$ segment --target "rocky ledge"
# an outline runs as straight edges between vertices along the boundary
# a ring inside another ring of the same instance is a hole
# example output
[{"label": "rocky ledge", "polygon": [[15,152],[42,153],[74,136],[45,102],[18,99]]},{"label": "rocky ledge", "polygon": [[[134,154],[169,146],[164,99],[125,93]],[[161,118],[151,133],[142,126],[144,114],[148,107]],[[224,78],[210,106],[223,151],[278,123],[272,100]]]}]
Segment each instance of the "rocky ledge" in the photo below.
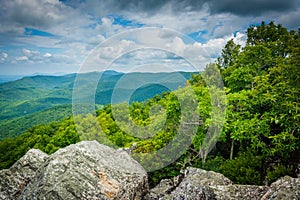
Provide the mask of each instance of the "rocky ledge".
[{"label": "rocky ledge", "polygon": [[286,176],[273,183],[270,187],[266,186],[242,185],[233,184],[230,180],[220,173],[189,167],[181,173],[181,175],[172,179],[163,180],[154,188],[150,190],[144,198],[144,200],[232,200],[296,200],[300,199],[300,178],[293,178]]},{"label": "rocky ledge", "polygon": [[121,150],[116,150],[101,144],[95,141],[84,141],[59,150],[50,156],[48,156],[38,150],[31,150],[9,169],[0,171],[0,176],[1,180],[0,184],[0,199],[14,199],[31,200],[35,199],[56,200],[85,199],[89,200],[98,199],[121,199],[125,200],[132,199],[142,199],[148,190],[148,181],[146,172],[137,161],[133,159],[125,152]]},{"label": "rocky ledge", "polygon": [[238,199],[258,199],[262,200],[289,199],[300,199],[300,178],[283,177],[269,186],[237,185],[233,184],[230,180],[221,174],[215,172],[207,171],[190,167],[183,171],[180,176],[174,177],[173,179],[163,180],[154,188],[149,190],[148,185],[147,174],[140,164],[133,159],[123,150],[116,150],[101,144],[95,141],[84,141],[59,150],[55,153],[49,156],[38,150],[32,149],[10,168],[0,171],[0,199],[18,199],[22,200],[41,199],[51,200],[52,199],[94,199],[153,200],[179,200]]}]

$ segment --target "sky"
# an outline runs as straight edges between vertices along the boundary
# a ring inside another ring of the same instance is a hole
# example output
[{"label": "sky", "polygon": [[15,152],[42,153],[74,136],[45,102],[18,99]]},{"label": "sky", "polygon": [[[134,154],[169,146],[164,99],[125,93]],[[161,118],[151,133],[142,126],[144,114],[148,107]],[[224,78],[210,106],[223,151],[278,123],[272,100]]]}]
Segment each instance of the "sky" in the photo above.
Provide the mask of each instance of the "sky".
[{"label": "sky", "polygon": [[145,1],[139,0],[23,0],[0,0],[0,75],[60,74],[94,71],[101,71],[110,69],[124,72],[139,71],[186,71],[201,70],[207,64],[216,60],[227,41],[232,38],[239,44],[245,44],[247,28],[252,25],[258,25],[263,21],[267,22],[274,21],[290,29],[298,29],[300,25],[300,1],[296,0],[221,0],[149,0]]}]

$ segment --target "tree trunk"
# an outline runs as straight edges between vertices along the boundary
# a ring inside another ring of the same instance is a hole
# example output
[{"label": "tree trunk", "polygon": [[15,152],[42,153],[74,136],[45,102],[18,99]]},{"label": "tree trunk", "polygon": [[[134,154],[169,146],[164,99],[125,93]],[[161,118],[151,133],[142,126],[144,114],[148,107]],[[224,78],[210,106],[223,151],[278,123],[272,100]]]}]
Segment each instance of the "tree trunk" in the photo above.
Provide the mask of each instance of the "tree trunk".
[{"label": "tree trunk", "polygon": [[231,161],[233,159],[234,145],[234,140],[232,140],[231,145],[230,158]]}]

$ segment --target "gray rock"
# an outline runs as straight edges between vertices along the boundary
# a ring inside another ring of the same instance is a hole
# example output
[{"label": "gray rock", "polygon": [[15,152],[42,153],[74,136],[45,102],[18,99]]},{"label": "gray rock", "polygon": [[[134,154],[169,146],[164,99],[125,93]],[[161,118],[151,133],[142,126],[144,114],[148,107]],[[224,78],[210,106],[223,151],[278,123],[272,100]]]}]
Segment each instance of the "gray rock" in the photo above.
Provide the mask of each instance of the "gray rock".
[{"label": "gray rock", "polygon": [[184,180],[186,180],[195,184],[200,185],[206,186],[219,185],[232,185],[232,181],[226,177],[222,174],[216,172],[203,170],[198,168],[189,167],[183,172],[184,174]]},{"label": "gray rock", "polygon": [[15,199],[21,194],[23,190],[35,175],[36,174],[36,170],[41,166],[48,157],[48,155],[39,150],[35,149],[31,149],[21,158],[12,166],[8,169],[1,170],[0,173],[0,199],[2,200]]},{"label": "gray rock", "polygon": [[266,195],[269,189],[267,186],[244,185],[226,185],[228,186],[222,185],[218,185],[216,186],[211,186],[215,195],[216,195],[216,199],[221,200],[259,200],[263,199]]},{"label": "gray rock", "polygon": [[204,170],[196,168],[188,167],[183,173],[183,177],[181,182],[178,185],[170,194],[166,194],[166,195],[163,199],[172,199],[177,200],[181,199],[188,200],[210,200],[216,199],[213,189],[208,186],[217,185],[231,185],[232,183],[230,180],[223,175],[219,173]]},{"label": "gray rock", "polygon": [[112,149],[95,141],[84,141],[59,150],[50,156],[36,149],[32,149],[10,168],[5,170],[0,170],[0,200],[18,199],[21,200],[33,200],[42,199],[46,200],[83,199],[98,199],[149,200],[228,200],[270,200],[289,199],[293,200],[300,199],[300,178],[293,178],[286,176],[276,181],[270,186],[238,185],[234,184],[222,174],[214,172],[190,167],[180,173],[182,174],[172,179],[162,180],[159,185],[149,191],[148,190],[147,174],[140,164],[129,156],[125,151]]},{"label": "gray rock", "polygon": [[244,185],[233,184],[230,180],[223,175],[218,173],[190,167],[183,172],[181,176],[175,178],[181,180],[177,183],[171,180],[162,180],[161,183],[154,188],[145,196],[144,200],[183,200],[206,200],[210,199],[225,200],[295,200],[300,200],[300,178],[294,178],[286,176],[273,183],[270,187],[266,186]]},{"label": "gray rock", "polygon": [[65,199],[105,199],[122,199],[126,200],[131,199],[138,200],[142,198],[148,190],[147,174],[140,164],[133,159],[125,152],[121,150],[116,150],[101,144],[95,141],[84,141],[59,150],[48,158],[42,167],[39,168],[34,179],[30,182],[23,192],[19,199],[27,200],[42,199],[50,200]]},{"label": "gray rock", "polygon": [[144,198],[144,200],[157,200],[165,196],[165,195],[170,193],[175,187],[173,181],[169,179],[163,179],[165,180],[161,180],[161,181],[155,188],[151,189],[148,193]]},{"label": "gray rock", "polygon": [[156,199],[165,200],[170,199],[179,200],[197,200],[216,199],[213,189],[209,186],[218,185],[232,185],[232,182],[222,174],[210,171],[208,171],[196,168],[188,167],[182,174],[180,178],[180,176],[175,179],[180,181],[163,180],[159,185],[152,189],[150,191],[145,197],[145,200]]},{"label": "gray rock", "polygon": [[286,177],[281,178],[275,182],[271,184],[270,189],[270,195],[267,197],[271,200],[279,200],[284,199],[299,200],[300,198],[300,179],[298,178],[293,178],[288,176],[284,176]]},{"label": "gray rock", "polygon": [[213,191],[210,187],[205,186],[197,185],[191,182],[187,181],[183,181],[178,187],[169,194],[167,194],[161,198],[159,199],[164,200],[216,200],[215,195]]}]

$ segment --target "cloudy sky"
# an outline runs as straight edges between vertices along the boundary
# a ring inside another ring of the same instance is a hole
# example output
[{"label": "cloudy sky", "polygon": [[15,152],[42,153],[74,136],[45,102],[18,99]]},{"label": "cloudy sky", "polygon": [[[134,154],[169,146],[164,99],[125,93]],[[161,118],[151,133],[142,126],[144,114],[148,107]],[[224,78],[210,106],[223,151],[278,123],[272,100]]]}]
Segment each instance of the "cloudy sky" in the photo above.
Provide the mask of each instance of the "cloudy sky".
[{"label": "cloudy sky", "polygon": [[279,23],[290,29],[298,29],[300,25],[300,1],[296,0],[221,0],[149,0],[145,1],[137,0],[66,0],[62,1],[56,0],[0,0],[0,75],[19,75],[39,73],[69,73],[82,71],[100,71],[106,69],[114,69],[120,71],[145,71],[192,70],[188,61],[192,60],[194,67],[200,68],[216,59],[228,39],[233,38],[238,43],[243,44],[245,40],[245,32],[248,26],[258,24],[262,21]]}]

